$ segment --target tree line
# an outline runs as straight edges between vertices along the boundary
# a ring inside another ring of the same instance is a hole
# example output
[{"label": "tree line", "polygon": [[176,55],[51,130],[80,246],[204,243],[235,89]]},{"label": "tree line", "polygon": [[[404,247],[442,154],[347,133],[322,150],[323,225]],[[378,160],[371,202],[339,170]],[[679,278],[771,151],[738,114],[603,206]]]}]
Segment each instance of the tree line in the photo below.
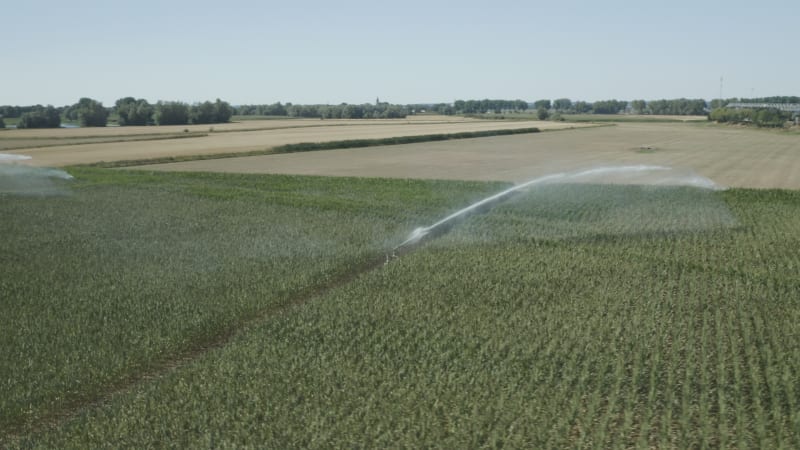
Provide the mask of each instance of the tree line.
[{"label": "tree line", "polygon": [[108,123],[109,117],[113,114],[118,116],[118,124],[122,126],[145,125],[174,125],[222,123],[229,122],[234,110],[230,104],[219,99],[214,102],[207,101],[192,105],[181,102],[162,101],[152,104],[143,99],[136,99],[132,97],[125,97],[116,101],[114,107],[106,107],[99,101],[89,98],[81,98],[76,104],[60,107],[36,105],[32,106],[0,106],[0,117],[19,118],[16,128],[56,128],[61,126],[62,121],[79,122],[82,127],[105,127]]},{"label": "tree line", "polygon": [[[4,128],[3,118],[19,118],[17,128],[51,128],[61,126],[62,120],[78,122],[85,127],[106,126],[111,116],[116,116],[120,126],[205,124],[229,122],[233,114],[241,115],[278,116],[303,118],[346,119],[379,118],[383,119],[402,118],[421,112],[431,112],[448,115],[461,115],[495,113],[523,112],[533,107],[541,120],[555,114],[617,114],[626,112],[653,115],[703,115],[732,103],[800,103],[800,96],[775,96],[773,97],[715,99],[707,103],[704,99],[685,99],[636,100],[628,101],[612,99],[592,102],[576,101],[566,98],[536,100],[531,104],[522,100],[485,99],[479,100],[456,100],[452,103],[401,105],[377,101],[373,104],[305,105],[286,103],[233,106],[219,99],[214,102],[207,101],[193,105],[175,101],[159,101],[153,105],[144,99],[125,97],[116,101],[113,107],[104,107],[100,101],[83,97],[76,104],[60,107],[36,105],[28,106],[0,106],[0,128]],[[756,121],[773,124],[771,113],[763,113],[764,121],[744,113],[717,113],[721,120],[735,122]]]},{"label": "tree line", "polygon": [[236,115],[280,116],[300,118],[343,119],[361,119],[368,118],[383,119],[404,118],[413,113],[413,109],[406,105],[399,105],[376,101],[376,104],[350,104],[344,103],[337,105],[303,105],[288,103],[284,104],[280,103],[257,105],[243,105],[236,107]]},{"label": "tree line", "polygon": [[540,99],[530,104],[521,100],[457,100],[450,104],[439,104],[433,105],[432,110],[441,114],[475,114],[519,112],[534,109],[540,117],[545,117],[551,113],[574,114],[617,114],[627,112],[638,114],[667,115],[702,115],[706,113],[707,103],[702,99],[667,99],[647,101],[643,100],[635,100],[631,101],[612,99],[592,102],[580,101],[574,101],[568,98],[551,99]]},{"label": "tree line", "polygon": [[528,109],[528,102],[521,100],[482,99],[484,100],[456,100],[453,104],[453,109],[456,114],[484,114],[490,112],[496,113],[524,111]]},{"label": "tree line", "polygon": [[551,111],[568,114],[617,114],[627,112],[638,114],[663,115],[704,115],[707,105],[704,99],[667,99],[646,101],[642,100],[634,100],[630,101],[613,99],[592,102],[578,101],[573,101],[567,98],[560,98],[552,101],[548,100],[539,100],[534,103],[537,110],[543,108]]},{"label": "tree line", "polygon": [[[709,120],[715,121],[721,123],[753,124],[759,127],[781,127],[792,118],[791,113],[772,108],[746,109],[741,109],[720,107],[712,110],[709,116]],[[768,103],[766,102],[752,102],[755,103]]]}]

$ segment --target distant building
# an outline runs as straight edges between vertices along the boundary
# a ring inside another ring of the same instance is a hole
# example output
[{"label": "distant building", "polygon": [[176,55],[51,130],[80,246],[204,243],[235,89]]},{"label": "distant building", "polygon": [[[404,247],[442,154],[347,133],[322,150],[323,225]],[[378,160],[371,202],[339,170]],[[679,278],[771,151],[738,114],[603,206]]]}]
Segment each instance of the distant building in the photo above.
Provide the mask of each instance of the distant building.
[{"label": "distant building", "polygon": [[797,114],[800,113],[800,104],[796,103],[743,103],[740,102],[736,103],[729,103],[724,107],[738,109],[776,109]]}]

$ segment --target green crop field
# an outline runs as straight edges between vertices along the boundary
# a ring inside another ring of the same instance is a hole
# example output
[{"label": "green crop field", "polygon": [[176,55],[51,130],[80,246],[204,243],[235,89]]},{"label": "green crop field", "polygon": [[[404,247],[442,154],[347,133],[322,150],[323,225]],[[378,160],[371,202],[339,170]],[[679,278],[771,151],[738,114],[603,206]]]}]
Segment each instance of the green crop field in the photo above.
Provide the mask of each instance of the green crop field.
[{"label": "green crop field", "polygon": [[[429,215],[454,198],[464,202],[493,188],[483,183],[392,182],[322,178],[149,174],[73,169],[76,180],[66,185],[60,196],[54,186],[34,186],[29,173],[21,174],[28,182],[9,191],[11,175],[0,174],[0,216],[2,220],[0,267],[0,309],[0,427],[4,432],[53,418],[75,407],[98,399],[100,394],[136,381],[140,375],[205,347],[253,317],[299,299],[377,255],[393,237],[399,238],[416,214]],[[30,196],[8,195],[27,187]]]},{"label": "green crop field", "polygon": [[3,219],[0,336],[0,443],[12,447],[71,448],[104,447],[201,447],[332,448],[342,447],[673,448],[800,448],[800,223],[800,192],[776,190],[707,191],[699,188],[607,185],[558,185],[539,187],[455,225],[449,232],[383,264],[374,262],[415,227],[426,225],[504,187],[495,183],[130,172],[80,168],[62,196],[0,196],[0,215]]}]

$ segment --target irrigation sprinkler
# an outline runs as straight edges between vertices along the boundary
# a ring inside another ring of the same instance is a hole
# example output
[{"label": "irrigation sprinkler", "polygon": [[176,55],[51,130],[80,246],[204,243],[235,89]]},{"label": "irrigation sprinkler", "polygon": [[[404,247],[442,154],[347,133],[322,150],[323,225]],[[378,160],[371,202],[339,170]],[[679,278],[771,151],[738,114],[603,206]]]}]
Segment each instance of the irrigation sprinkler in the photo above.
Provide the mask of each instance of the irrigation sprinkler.
[{"label": "irrigation sprinkler", "polygon": [[[622,166],[602,167],[579,171],[552,174],[536,178],[512,187],[474,203],[448,216],[429,226],[416,228],[405,240],[393,248],[386,256],[386,264],[403,254],[408,252],[426,240],[431,239],[447,232],[457,221],[473,213],[487,211],[497,204],[522,191],[531,187],[559,182],[579,181],[598,176],[639,173],[644,172],[666,171],[673,170],[669,167],[649,165],[635,165],[633,166]],[[709,182],[713,187],[713,182],[701,177],[695,177],[691,180],[683,180],[689,184],[705,187]]]}]

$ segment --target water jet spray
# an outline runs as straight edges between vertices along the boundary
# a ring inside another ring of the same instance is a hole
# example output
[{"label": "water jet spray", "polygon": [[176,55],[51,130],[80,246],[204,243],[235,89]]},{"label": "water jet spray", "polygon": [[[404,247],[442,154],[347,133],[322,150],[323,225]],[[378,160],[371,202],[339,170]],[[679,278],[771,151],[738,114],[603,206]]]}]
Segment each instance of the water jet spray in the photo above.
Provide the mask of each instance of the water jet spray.
[{"label": "water jet spray", "polygon": [[[416,228],[405,240],[392,249],[390,254],[387,254],[386,263],[400,254],[407,252],[427,238],[431,238],[442,234],[454,225],[456,221],[476,212],[489,209],[498,203],[506,200],[515,194],[532,187],[555,183],[588,181],[597,176],[642,174],[644,173],[673,171],[670,167],[650,165],[633,165],[631,166],[620,166],[600,167],[572,172],[564,172],[542,176],[515,186],[481,200],[449,215],[429,226]],[[720,189],[717,185],[707,178],[696,175],[676,174],[664,175],[657,184],[684,185],[710,189]]]}]

